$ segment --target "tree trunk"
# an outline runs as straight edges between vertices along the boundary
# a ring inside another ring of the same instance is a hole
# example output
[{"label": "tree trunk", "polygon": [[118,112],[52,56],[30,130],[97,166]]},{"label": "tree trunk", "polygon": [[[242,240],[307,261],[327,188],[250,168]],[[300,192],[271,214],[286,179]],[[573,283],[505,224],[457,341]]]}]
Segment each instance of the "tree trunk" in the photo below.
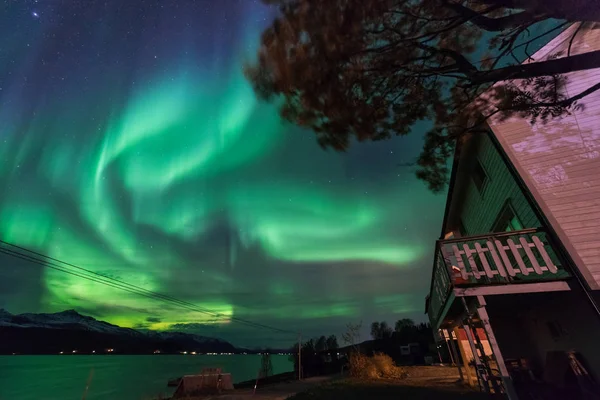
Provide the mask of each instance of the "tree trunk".
[{"label": "tree trunk", "polygon": [[511,66],[488,71],[482,71],[468,76],[473,84],[483,84],[509,80],[533,78],[543,76],[547,76],[597,68],[600,68],[600,49],[592,52],[550,60]]}]

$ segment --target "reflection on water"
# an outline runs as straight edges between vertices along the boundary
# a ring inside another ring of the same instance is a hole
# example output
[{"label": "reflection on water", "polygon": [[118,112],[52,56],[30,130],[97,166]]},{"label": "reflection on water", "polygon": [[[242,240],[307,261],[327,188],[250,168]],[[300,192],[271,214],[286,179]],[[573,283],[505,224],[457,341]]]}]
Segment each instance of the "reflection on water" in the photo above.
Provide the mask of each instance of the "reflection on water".
[{"label": "reflection on water", "polygon": [[[87,398],[91,400],[127,400],[150,399],[160,394],[171,394],[172,390],[166,386],[167,379],[187,374],[197,373],[204,367],[219,367],[232,374],[234,383],[255,378],[260,365],[260,355],[208,356],[155,355],[139,356],[0,356],[0,400],[60,400],[81,398],[92,369],[93,375]],[[287,356],[272,356],[273,372],[278,373],[290,371],[294,368]]]}]

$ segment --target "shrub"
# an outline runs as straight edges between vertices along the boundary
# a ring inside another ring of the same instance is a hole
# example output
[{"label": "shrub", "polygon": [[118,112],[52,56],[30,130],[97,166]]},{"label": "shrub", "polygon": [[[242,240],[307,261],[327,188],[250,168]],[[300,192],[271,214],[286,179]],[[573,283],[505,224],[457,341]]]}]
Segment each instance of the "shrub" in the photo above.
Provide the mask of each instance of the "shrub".
[{"label": "shrub", "polygon": [[396,368],[397,368],[395,364],[389,355],[384,354],[380,353],[376,353],[371,359],[377,370],[384,376],[393,376]]},{"label": "shrub", "polygon": [[356,352],[352,352],[349,356],[349,372],[351,376],[356,377],[360,377],[366,373],[366,370],[369,364],[367,357],[361,354]]},{"label": "shrub", "polygon": [[350,375],[357,378],[366,379],[393,378],[402,378],[406,377],[406,373],[404,369],[396,366],[390,356],[382,353],[375,353],[372,357],[368,357],[359,353],[352,353],[349,358],[349,369]]}]

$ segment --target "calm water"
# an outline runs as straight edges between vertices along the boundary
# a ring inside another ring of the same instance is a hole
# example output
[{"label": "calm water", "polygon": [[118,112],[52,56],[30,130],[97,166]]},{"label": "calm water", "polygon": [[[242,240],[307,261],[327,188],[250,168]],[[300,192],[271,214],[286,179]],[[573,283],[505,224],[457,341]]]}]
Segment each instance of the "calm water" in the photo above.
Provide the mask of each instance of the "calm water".
[{"label": "calm water", "polygon": [[[188,374],[198,373],[203,367],[221,367],[224,371],[232,374],[234,383],[255,378],[261,362],[260,355],[206,356],[179,355],[117,356],[99,356],[0,356],[0,400],[60,400],[81,399],[91,370],[93,369],[93,376],[87,399],[92,400],[128,400],[151,399],[160,393],[171,394],[172,390],[166,386],[167,379]],[[294,368],[287,356],[276,356],[271,356],[274,374],[290,371]]]}]

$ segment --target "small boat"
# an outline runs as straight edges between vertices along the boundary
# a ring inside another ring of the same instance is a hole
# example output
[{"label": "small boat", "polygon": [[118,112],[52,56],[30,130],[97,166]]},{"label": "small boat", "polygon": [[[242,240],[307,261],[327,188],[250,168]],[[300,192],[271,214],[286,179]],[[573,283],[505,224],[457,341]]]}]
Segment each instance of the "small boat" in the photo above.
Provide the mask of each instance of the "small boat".
[{"label": "small boat", "polygon": [[230,373],[222,373],[221,368],[203,368],[199,375],[185,375],[181,378],[176,380],[174,379],[168,383],[179,381],[177,388],[173,394],[172,399],[180,399],[187,398],[191,395],[206,394],[217,394],[226,391],[234,390],[234,387],[232,383],[233,379]]}]

